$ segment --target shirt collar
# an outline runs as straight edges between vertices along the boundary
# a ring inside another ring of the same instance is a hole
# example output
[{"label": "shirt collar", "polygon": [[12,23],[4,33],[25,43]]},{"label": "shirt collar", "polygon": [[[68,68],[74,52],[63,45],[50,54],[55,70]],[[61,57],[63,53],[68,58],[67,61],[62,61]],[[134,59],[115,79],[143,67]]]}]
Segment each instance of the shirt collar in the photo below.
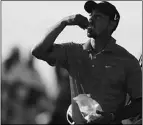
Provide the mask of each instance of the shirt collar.
[{"label": "shirt collar", "polygon": [[[115,47],[116,41],[112,36],[110,40],[110,41],[107,45],[104,50],[104,52],[114,52],[115,51]],[[84,50],[89,51],[93,50],[92,49],[91,43],[91,39],[90,38],[87,42],[82,45]]]}]

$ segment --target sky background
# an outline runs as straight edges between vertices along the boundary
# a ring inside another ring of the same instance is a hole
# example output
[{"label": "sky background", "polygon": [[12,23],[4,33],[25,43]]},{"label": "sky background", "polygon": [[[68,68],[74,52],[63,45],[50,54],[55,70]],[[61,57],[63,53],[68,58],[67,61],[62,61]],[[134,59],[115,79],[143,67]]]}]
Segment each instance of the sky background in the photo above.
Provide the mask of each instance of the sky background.
[{"label": "sky background", "polygon": [[[18,45],[21,49],[23,55],[28,55],[32,47],[43,39],[48,29],[63,18],[70,15],[79,13],[87,17],[89,16],[85,11],[83,6],[84,6],[85,1],[2,1],[2,59],[4,60],[7,56],[13,46]],[[139,58],[142,52],[142,1],[109,1],[115,5],[119,12],[121,16],[120,22],[117,30],[113,33],[113,37],[117,40],[117,43],[125,48],[137,58]],[[88,39],[86,35],[86,30],[83,30],[76,26],[70,26],[66,27],[56,40],[56,43],[69,42],[74,41],[72,42],[77,42],[82,43],[87,41]],[[36,65],[42,75],[43,78],[51,84],[48,86],[53,86],[52,82],[54,78],[54,72],[50,66],[46,63],[42,61],[36,60]],[[50,76],[50,79],[47,78],[47,75]]]}]

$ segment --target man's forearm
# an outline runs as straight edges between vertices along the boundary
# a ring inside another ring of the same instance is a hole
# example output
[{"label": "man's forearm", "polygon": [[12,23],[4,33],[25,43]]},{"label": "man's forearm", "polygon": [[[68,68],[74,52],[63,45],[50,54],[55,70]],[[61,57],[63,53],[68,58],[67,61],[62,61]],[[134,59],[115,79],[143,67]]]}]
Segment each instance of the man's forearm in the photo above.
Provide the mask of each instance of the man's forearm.
[{"label": "man's forearm", "polygon": [[142,113],[142,98],[138,98],[138,99],[132,101],[129,105],[125,106],[122,110],[118,111],[115,115],[116,116],[115,120],[120,120],[118,121],[122,120],[137,116],[137,115]]},{"label": "man's forearm", "polygon": [[65,21],[61,21],[59,22],[51,28],[42,42],[36,45],[34,49],[32,51],[32,55],[36,56],[40,54],[38,53],[41,53],[47,51],[47,49],[51,47],[58,36],[66,26],[66,22]]}]

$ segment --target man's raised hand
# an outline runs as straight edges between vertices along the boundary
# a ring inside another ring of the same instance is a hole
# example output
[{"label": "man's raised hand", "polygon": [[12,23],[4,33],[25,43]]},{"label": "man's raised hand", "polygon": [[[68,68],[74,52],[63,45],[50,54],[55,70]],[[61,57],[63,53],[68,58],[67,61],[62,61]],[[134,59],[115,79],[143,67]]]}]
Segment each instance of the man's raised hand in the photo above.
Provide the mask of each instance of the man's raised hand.
[{"label": "man's raised hand", "polygon": [[67,26],[70,25],[78,25],[80,28],[85,29],[88,27],[88,19],[82,15],[80,14],[75,14],[77,15],[72,15],[64,18],[63,21],[65,21]]}]

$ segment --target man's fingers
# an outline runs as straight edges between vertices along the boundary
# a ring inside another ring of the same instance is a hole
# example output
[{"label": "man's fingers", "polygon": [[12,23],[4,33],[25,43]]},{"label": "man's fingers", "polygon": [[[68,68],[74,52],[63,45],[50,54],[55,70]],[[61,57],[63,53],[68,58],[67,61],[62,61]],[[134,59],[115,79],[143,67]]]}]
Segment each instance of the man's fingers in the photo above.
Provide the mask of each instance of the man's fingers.
[{"label": "man's fingers", "polygon": [[85,29],[88,27],[88,19],[82,15],[81,14],[77,14],[76,16],[77,22],[77,24],[80,28]]}]

